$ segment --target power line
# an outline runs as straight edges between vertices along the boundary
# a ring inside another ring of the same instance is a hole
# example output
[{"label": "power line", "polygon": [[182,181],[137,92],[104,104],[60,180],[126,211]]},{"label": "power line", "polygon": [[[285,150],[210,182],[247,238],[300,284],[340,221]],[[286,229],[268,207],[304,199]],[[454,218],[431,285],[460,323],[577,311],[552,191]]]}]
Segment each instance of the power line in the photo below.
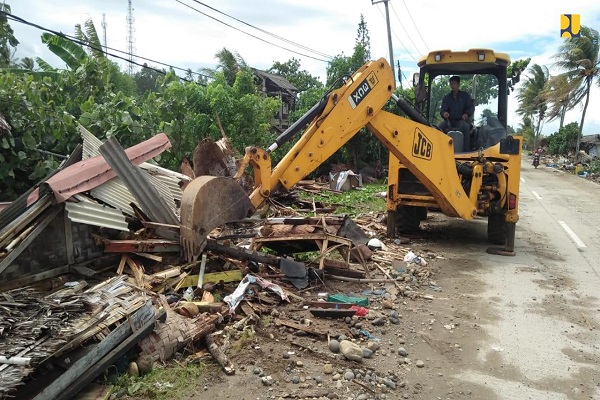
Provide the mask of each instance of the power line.
[{"label": "power line", "polygon": [[220,20],[197,9],[179,0],[174,0],[177,2],[201,14],[222,24],[233,29],[251,37],[271,45],[293,53],[306,57],[314,59],[318,61],[327,62],[327,63],[330,61],[319,58],[298,52],[294,50],[276,44],[247,32],[244,31],[225,22]]},{"label": "power line", "polygon": [[402,0],[402,1],[415,28],[418,34],[426,48],[429,53],[429,47],[425,41],[424,40],[417,25],[416,24],[408,7],[405,2],[405,0]]},{"label": "power line", "polygon": [[419,55],[423,54],[416,45],[412,39],[410,35],[402,23],[398,15],[395,10],[395,9],[392,4],[392,10],[394,13],[398,21],[400,26],[401,26],[409,40],[412,44],[418,55]]},{"label": "power line", "polygon": [[194,2],[212,10],[216,12],[226,16],[247,26],[257,30],[270,36],[303,49],[308,51],[333,60],[334,57],[325,53],[313,49],[280,36],[267,31],[237,18],[219,10],[202,2],[198,0],[192,0]]},{"label": "power line", "polygon": [[[411,58],[417,63],[417,61],[406,47],[402,41],[398,36],[392,28],[392,31],[402,46]],[[382,12],[380,7],[378,6],[377,8],[380,13],[385,20],[385,17]]]},{"label": "power line", "polygon": [[[131,61],[127,58],[111,53],[105,52],[102,47],[97,47],[91,44],[82,41],[72,36],[35,24],[15,15],[0,11],[0,14],[6,15],[7,18],[13,21],[21,23],[55,35],[83,46],[85,46],[94,50],[103,52],[107,55],[124,61],[129,63],[130,62],[143,68],[146,68],[165,75],[165,71],[146,65]],[[179,67],[173,65],[137,55],[136,56],[137,58],[170,68],[175,70],[179,70],[206,78],[211,78],[210,76],[195,72],[185,68]],[[106,46],[107,49],[128,55],[128,52],[116,49]],[[191,80],[181,77],[179,79],[189,82],[196,82]]]}]

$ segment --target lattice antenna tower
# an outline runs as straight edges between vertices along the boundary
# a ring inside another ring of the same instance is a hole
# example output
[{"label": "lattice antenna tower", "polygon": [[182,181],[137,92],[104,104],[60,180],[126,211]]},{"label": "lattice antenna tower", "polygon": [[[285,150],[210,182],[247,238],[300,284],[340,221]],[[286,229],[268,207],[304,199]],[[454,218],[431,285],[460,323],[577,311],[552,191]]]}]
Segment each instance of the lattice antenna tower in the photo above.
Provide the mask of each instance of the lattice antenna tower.
[{"label": "lattice antenna tower", "polygon": [[126,20],[127,20],[128,35],[127,38],[127,49],[129,62],[128,69],[129,74],[133,76],[134,70],[134,64],[133,64],[135,56],[135,43],[134,32],[135,34],[133,11],[132,0],[128,0],[128,12]]},{"label": "lattice antenna tower", "polygon": [[107,49],[107,26],[105,14],[104,12],[102,16],[102,21],[101,25],[103,32],[104,48],[104,52],[106,55]]}]

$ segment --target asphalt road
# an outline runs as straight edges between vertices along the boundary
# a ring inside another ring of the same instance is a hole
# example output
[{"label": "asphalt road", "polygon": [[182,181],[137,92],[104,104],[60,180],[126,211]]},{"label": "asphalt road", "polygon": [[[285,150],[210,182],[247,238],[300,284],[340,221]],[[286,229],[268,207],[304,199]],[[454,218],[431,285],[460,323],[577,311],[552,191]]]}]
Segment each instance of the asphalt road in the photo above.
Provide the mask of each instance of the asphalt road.
[{"label": "asphalt road", "polygon": [[476,253],[481,266],[468,273],[483,283],[477,302],[481,308],[481,325],[485,334],[470,366],[455,375],[456,379],[484,387],[498,399],[600,399],[600,186],[573,175],[549,168],[540,167],[536,170],[525,157],[522,168],[520,207],[520,220],[517,226],[516,257],[484,256],[477,245],[467,255]]}]

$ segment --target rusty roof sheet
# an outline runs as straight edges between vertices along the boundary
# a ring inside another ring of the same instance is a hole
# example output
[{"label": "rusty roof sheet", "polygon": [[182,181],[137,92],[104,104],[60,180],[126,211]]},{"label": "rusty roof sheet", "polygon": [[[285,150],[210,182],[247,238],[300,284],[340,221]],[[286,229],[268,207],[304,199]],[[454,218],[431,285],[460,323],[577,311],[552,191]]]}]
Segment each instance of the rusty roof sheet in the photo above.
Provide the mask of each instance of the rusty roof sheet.
[{"label": "rusty roof sheet", "polygon": [[[57,203],[62,203],[75,194],[90,190],[116,176],[116,172],[111,168],[101,155],[79,162],[66,168],[50,178],[43,183],[50,187]],[[143,142],[133,146],[125,150],[128,158],[133,164],[138,165],[160,154],[165,150],[171,147],[171,143],[165,133],[160,133]],[[28,198],[28,205],[35,201],[39,196],[37,188]]]}]

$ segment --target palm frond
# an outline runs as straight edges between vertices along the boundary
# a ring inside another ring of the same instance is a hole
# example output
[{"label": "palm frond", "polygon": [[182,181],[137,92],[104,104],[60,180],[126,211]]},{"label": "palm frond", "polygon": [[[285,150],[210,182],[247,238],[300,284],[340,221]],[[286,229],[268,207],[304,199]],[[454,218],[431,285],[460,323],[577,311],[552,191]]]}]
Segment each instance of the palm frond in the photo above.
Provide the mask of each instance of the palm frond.
[{"label": "palm frond", "polygon": [[38,57],[36,57],[36,62],[41,70],[47,72],[54,71],[57,70],[44,60]]},{"label": "palm frond", "polygon": [[10,68],[0,68],[0,71],[20,75],[30,75],[36,78],[50,77],[55,78],[61,73],[57,71],[33,71],[29,69],[23,68],[18,68],[12,67]]},{"label": "palm frond", "polygon": [[50,50],[65,62],[69,68],[73,69],[73,70],[78,68],[88,56],[81,46],[65,38],[49,33],[44,33],[42,36],[42,42],[46,44]]},{"label": "palm frond", "polygon": [[84,24],[85,28],[85,32],[87,36],[87,43],[91,46],[93,54],[98,58],[105,58],[104,50],[103,52],[102,48],[102,44],[99,38],[97,31],[93,22],[91,19],[87,19]]}]

